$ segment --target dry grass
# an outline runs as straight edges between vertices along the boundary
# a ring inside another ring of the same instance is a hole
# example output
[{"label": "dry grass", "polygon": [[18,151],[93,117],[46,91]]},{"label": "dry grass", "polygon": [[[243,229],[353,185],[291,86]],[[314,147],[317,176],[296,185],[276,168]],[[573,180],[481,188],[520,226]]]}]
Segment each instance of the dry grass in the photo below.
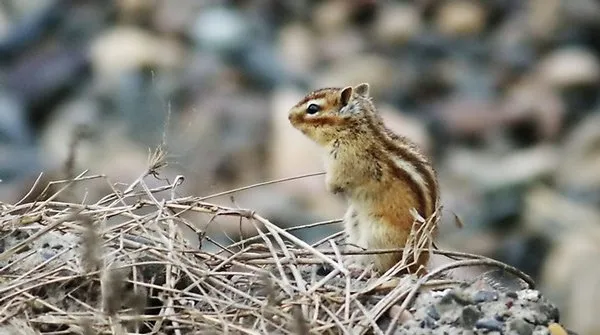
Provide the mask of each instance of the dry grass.
[{"label": "dry grass", "polygon": [[[150,154],[149,169],[130,185],[118,187],[102,176],[83,173],[71,179],[51,183],[54,191],[42,200],[26,203],[0,204],[0,233],[6,244],[17,236],[19,241],[0,250],[0,324],[17,329],[22,333],[38,331],[49,334],[122,334],[136,332],[171,334],[201,333],[358,334],[364,333],[391,334],[396,322],[383,329],[378,326],[382,319],[400,315],[402,310],[408,308],[417,294],[425,290],[457,285],[454,281],[444,280],[443,273],[451,268],[479,265],[497,266],[516,274],[531,284],[530,279],[516,270],[498,262],[478,256],[435,250],[462,259],[433,270],[421,278],[394,276],[409,265],[406,260],[417,259],[418,253],[432,246],[428,233],[436,222],[437,216],[426,220],[416,217],[422,223],[412,236],[411,247],[395,250],[369,250],[362,253],[402,251],[405,261],[381,276],[367,280],[356,279],[343,264],[344,251],[342,238],[339,234],[310,245],[251,210],[225,207],[206,202],[210,197],[178,197],[176,190],[184,178],[150,189],[144,180],[158,176],[164,164],[164,152],[158,150]],[[185,218],[187,212],[201,213],[209,217],[234,216],[260,230],[258,235],[211,252],[192,248],[179,228],[186,225],[198,234],[203,245],[212,243],[196,225]],[[93,180],[104,180],[114,192],[94,203],[60,201],[61,195],[75,185],[79,186]],[[32,265],[26,270],[22,265],[39,254],[39,241],[50,233],[60,237],[77,236],[76,243]],[[327,265],[334,270],[323,276],[316,274],[320,265]],[[333,220],[294,228],[309,229],[337,221]],[[388,311],[395,304],[397,309],[391,315]]]}]

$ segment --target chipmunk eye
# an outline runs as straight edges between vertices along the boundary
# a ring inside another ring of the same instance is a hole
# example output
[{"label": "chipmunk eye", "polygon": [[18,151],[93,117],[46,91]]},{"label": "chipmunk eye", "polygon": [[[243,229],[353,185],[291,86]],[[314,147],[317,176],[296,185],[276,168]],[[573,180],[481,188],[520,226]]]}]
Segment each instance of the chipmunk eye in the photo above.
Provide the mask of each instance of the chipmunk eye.
[{"label": "chipmunk eye", "polygon": [[320,106],[316,104],[310,104],[307,108],[306,112],[308,113],[306,114],[313,114],[317,113],[320,109]]}]

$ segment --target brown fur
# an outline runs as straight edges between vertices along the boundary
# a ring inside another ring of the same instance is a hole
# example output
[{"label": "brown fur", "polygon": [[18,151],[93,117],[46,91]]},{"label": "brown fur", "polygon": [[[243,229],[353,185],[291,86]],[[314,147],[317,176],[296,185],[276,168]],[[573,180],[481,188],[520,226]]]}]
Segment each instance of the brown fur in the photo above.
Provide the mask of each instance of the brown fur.
[{"label": "brown fur", "polygon": [[[289,111],[289,119],[292,125],[326,150],[326,188],[333,193],[344,192],[350,204],[344,220],[349,243],[368,249],[383,249],[404,247],[413,225],[414,219],[410,211],[414,207],[423,218],[429,218],[438,207],[439,195],[437,180],[434,169],[416,145],[408,139],[394,133],[385,126],[370,98],[367,83],[353,87],[320,89],[308,94]],[[401,260],[401,254],[380,254],[376,255],[362,255],[352,259],[362,265],[374,264],[376,270],[385,271]],[[414,273],[421,265],[425,266],[429,259],[429,252],[422,252],[416,264],[408,270]],[[307,107],[311,104],[320,105],[320,110],[314,114],[307,113]]]}]

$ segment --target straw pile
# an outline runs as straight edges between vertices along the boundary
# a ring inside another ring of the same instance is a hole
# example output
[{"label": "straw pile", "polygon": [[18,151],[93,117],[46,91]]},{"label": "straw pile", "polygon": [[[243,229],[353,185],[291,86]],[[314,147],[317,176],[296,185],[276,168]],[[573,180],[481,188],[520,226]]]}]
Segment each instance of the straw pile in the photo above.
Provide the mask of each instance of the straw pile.
[{"label": "straw pile", "polygon": [[[130,185],[113,184],[103,176],[83,173],[70,179],[51,183],[37,201],[0,204],[0,323],[4,332],[60,334],[123,334],[128,332],[174,334],[198,333],[285,334],[393,333],[396,324],[420,292],[459,285],[457,281],[443,277],[447,270],[463,266],[483,265],[502,267],[532,284],[528,277],[505,265],[483,257],[434,250],[460,259],[433,270],[421,278],[393,276],[409,265],[404,262],[385,274],[369,278],[368,269],[361,273],[347,269],[343,262],[343,236],[337,235],[309,245],[251,210],[223,207],[207,202],[208,197],[176,197],[176,190],[182,181],[182,177],[155,188],[147,187],[146,178],[158,178],[160,169],[164,164],[164,153],[158,150],[151,157],[148,170]],[[220,248],[217,253],[191,247],[181,233],[181,226],[187,226],[198,234],[202,244],[215,243],[184,216],[190,211],[212,216],[238,216],[243,224],[260,227],[258,235]],[[83,198],[73,203],[59,200],[74,186],[104,179],[114,192],[89,205]],[[414,241],[416,247],[396,250],[407,256],[429,247],[430,240]],[[333,220],[291,229],[307,229],[337,221]],[[430,230],[433,218],[420,226]],[[323,274],[323,265],[331,270]]]}]

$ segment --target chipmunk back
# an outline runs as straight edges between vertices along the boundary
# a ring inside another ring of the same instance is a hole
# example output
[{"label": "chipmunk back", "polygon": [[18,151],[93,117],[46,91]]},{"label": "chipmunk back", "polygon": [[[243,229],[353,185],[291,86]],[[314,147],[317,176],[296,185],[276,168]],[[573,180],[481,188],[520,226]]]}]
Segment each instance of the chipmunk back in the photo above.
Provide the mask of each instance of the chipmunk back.
[{"label": "chipmunk back", "polygon": [[[324,88],[311,92],[289,110],[289,119],[292,125],[326,150],[325,161],[326,176],[325,181],[327,189],[333,193],[343,193],[349,201],[349,207],[344,217],[344,222],[349,244],[365,249],[391,249],[405,246],[415,220],[411,212],[413,208],[424,218],[429,218],[437,209],[439,201],[439,191],[436,174],[429,161],[415,143],[389,130],[377,112],[369,93],[369,84],[363,83],[354,87],[334,88]],[[385,271],[402,259],[400,252],[374,255],[361,255],[351,259],[357,266],[373,264],[376,271]],[[429,261],[429,250],[420,254],[408,271],[415,272]]]}]

